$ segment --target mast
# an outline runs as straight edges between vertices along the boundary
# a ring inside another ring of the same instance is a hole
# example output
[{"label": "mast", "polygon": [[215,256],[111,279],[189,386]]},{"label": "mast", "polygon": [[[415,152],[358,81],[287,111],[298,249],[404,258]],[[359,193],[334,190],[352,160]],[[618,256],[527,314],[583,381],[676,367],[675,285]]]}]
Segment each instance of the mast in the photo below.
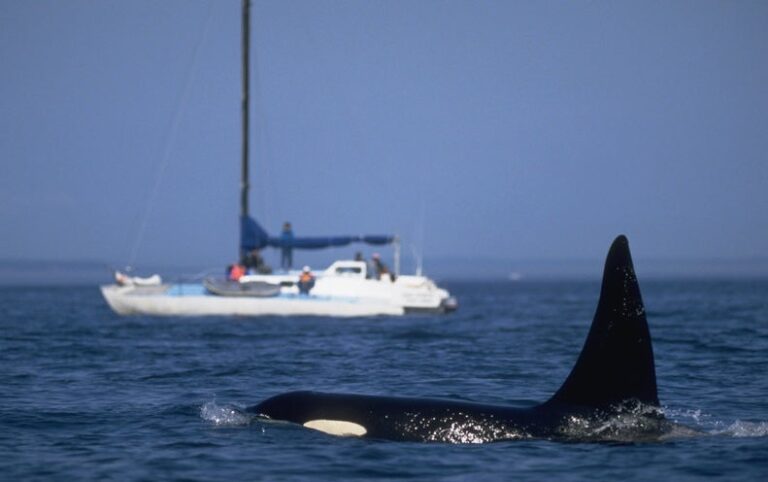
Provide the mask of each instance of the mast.
[{"label": "mast", "polygon": [[[242,113],[242,149],[241,172],[240,195],[240,210],[241,220],[247,219],[249,213],[249,204],[248,200],[249,184],[249,151],[248,147],[249,127],[249,56],[250,34],[250,0],[242,0],[242,101],[241,105]],[[246,254],[240,249],[240,259],[242,260]]]}]

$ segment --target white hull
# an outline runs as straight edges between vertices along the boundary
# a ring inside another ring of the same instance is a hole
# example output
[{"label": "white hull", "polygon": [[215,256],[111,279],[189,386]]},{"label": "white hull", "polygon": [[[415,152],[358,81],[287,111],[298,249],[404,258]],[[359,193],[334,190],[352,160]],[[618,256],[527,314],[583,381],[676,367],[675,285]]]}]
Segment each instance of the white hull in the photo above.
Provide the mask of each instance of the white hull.
[{"label": "white hull", "polygon": [[[110,307],[117,313],[123,315],[190,316],[316,316],[351,317],[404,314],[403,307],[385,303],[347,299],[338,299],[316,296],[282,295],[275,297],[263,298],[225,297],[206,294],[173,295],[135,287],[125,287],[114,285],[104,285],[101,290]],[[174,287],[165,286],[168,290]]]},{"label": "white hull", "polygon": [[401,276],[393,282],[388,278],[377,280],[365,278],[365,270],[351,274],[344,269],[357,265],[352,262],[337,262],[318,276],[315,286],[309,295],[300,295],[295,285],[296,273],[280,275],[256,275],[245,277],[251,281],[262,281],[283,285],[279,295],[270,297],[217,296],[207,292],[201,284],[185,284],[150,286],[129,286],[107,285],[101,287],[102,293],[111,308],[120,315],[191,316],[321,316],[337,317],[396,316],[412,311],[427,312],[444,312],[453,308],[449,294],[427,278],[419,276]]}]

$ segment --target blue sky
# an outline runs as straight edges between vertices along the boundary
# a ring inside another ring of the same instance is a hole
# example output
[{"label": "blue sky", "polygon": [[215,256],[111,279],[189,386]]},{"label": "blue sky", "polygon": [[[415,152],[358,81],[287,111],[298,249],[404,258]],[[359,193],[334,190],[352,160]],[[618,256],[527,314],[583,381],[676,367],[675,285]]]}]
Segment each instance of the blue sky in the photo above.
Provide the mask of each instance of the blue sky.
[{"label": "blue sky", "polygon": [[[407,247],[434,258],[600,259],[616,234],[627,233],[637,259],[764,258],[768,242],[768,2],[683,1],[665,2],[253,1],[252,48],[252,212],[272,232],[289,219],[298,235],[398,233]],[[236,257],[240,142],[240,1],[3,0],[0,11],[0,258],[93,259],[114,263],[222,266]]]}]

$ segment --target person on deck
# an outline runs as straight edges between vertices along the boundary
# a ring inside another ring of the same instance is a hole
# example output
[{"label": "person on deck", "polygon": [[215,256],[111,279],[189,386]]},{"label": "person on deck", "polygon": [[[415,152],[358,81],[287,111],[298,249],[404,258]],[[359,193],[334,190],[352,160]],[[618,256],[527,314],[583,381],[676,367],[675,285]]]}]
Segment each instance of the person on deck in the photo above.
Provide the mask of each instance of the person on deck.
[{"label": "person on deck", "polygon": [[243,257],[243,264],[248,274],[258,273],[261,274],[269,274],[272,270],[265,262],[258,249],[253,249]]},{"label": "person on deck", "polygon": [[383,262],[379,254],[375,252],[372,256],[372,259],[375,270],[374,279],[382,279],[382,277],[386,276],[390,278],[393,282],[394,280],[387,267]]},{"label": "person on deck", "polygon": [[234,281],[239,281],[240,278],[246,274],[246,267],[240,264],[235,264],[230,267],[228,275],[229,280]]},{"label": "person on deck", "polygon": [[281,269],[288,271],[292,266],[292,249],[290,246],[294,237],[292,230],[291,222],[285,222],[283,226],[281,237],[281,241],[285,243],[281,249]]},{"label": "person on deck", "polygon": [[310,269],[309,266],[304,266],[301,275],[299,276],[298,287],[300,294],[304,295],[308,295],[310,291],[315,285],[315,278]]},{"label": "person on deck", "polygon": [[262,263],[263,265],[263,260],[258,249],[254,249],[244,255],[242,262],[243,266],[245,266],[246,270],[249,271],[253,270],[254,272]]}]

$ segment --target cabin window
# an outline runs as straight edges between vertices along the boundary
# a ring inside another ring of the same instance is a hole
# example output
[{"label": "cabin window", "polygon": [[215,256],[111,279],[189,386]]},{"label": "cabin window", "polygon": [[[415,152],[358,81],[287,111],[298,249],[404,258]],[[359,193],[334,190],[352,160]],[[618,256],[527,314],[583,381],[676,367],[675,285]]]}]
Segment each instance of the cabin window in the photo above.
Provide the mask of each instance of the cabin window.
[{"label": "cabin window", "polygon": [[336,269],[336,273],[340,275],[351,274],[358,274],[358,275],[362,273],[362,269],[359,267],[337,267]]}]

